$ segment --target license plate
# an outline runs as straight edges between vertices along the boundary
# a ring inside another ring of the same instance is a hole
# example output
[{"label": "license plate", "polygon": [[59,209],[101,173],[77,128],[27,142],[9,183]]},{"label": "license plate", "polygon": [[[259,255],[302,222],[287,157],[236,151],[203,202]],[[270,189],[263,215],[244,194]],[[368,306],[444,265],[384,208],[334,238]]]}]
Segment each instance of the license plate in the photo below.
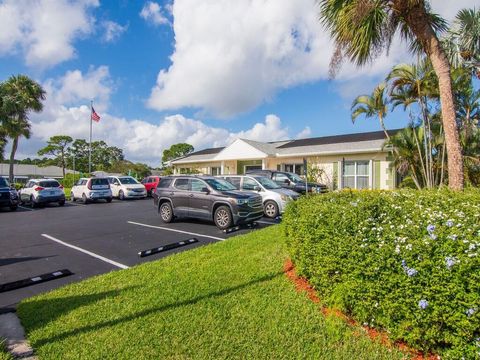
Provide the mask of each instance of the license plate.
[{"label": "license plate", "polygon": [[50,191],[50,193],[49,191],[50,195],[54,195],[55,193],[55,191]]}]

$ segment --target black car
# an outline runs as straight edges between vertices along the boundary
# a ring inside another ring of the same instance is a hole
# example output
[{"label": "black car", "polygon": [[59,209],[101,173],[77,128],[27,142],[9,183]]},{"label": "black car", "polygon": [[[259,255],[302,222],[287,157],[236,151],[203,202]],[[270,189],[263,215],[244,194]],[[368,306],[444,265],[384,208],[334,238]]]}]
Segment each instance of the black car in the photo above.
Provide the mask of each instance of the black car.
[{"label": "black car", "polygon": [[172,176],[162,178],[153,194],[154,202],[163,222],[169,223],[176,217],[186,217],[202,219],[213,221],[218,228],[223,230],[236,225],[250,223],[262,217],[263,213],[262,197],[257,193],[237,191],[235,187],[225,180],[207,176]]},{"label": "black car", "polygon": [[323,184],[308,182],[307,187],[305,180],[298,175],[294,173],[278,171],[270,170],[252,170],[245,173],[252,174],[264,176],[269,178],[276,182],[279,185],[284,188],[290,189],[301,194],[305,194],[308,185],[308,192],[321,193],[327,192],[328,190],[327,186]]},{"label": "black car", "polygon": [[13,211],[17,210],[18,203],[19,201],[17,192],[14,188],[10,187],[6,179],[2,177],[0,177],[0,207],[9,207],[11,211]]}]

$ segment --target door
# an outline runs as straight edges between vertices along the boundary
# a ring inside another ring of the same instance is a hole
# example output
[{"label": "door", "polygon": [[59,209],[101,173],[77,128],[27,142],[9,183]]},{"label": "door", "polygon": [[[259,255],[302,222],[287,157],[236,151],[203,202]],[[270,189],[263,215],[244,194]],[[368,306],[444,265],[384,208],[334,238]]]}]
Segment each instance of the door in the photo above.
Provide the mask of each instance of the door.
[{"label": "door", "polygon": [[184,179],[180,178],[176,179],[172,191],[168,194],[172,201],[175,214],[181,216],[188,216],[189,200],[190,191],[189,190],[189,179]]},{"label": "door", "polygon": [[188,216],[191,217],[206,219],[211,219],[210,208],[211,208],[212,198],[207,192],[208,187],[206,183],[199,179],[191,179],[190,184],[189,205]]},{"label": "door", "polygon": [[33,185],[35,184],[33,183],[35,182],[29,181],[21,191],[20,196],[22,202],[28,202],[30,199],[30,197]]},{"label": "door", "polygon": [[118,179],[116,178],[109,178],[109,181],[113,197],[118,197],[119,195],[119,190],[121,189],[121,185]]}]

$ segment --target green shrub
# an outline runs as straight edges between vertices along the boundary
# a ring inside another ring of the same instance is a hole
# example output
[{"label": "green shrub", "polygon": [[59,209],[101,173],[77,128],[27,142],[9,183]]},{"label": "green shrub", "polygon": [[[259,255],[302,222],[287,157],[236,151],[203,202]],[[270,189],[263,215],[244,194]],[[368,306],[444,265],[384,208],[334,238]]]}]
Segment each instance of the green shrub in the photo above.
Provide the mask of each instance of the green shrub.
[{"label": "green shrub", "polygon": [[308,278],[327,306],[339,308],[362,323],[387,331],[394,340],[403,340],[412,347],[425,351],[432,351],[451,359],[480,359],[480,190],[462,192],[401,190],[393,192],[345,191],[303,198],[291,204],[283,216],[289,252],[300,274]]}]

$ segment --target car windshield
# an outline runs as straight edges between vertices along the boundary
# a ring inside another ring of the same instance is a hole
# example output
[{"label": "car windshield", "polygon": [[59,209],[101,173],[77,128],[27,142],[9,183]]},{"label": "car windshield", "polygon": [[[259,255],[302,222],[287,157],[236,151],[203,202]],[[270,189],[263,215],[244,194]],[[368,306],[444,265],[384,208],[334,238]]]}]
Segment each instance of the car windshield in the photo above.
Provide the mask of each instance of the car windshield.
[{"label": "car windshield", "polygon": [[255,177],[255,181],[256,180],[266,189],[277,189],[282,188],[272,180],[268,178],[261,176],[258,177]]},{"label": "car windshield", "polygon": [[235,186],[234,186],[230,183],[228,181],[221,179],[205,179],[206,182],[214,189],[218,191],[223,191],[236,190]]},{"label": "car windshield", "polygon": [[2,177],[0,177],[0,187],[7,187],[9,186],[7,180]]},{"label": "car windshield", "polygon": [[59,182],[55,181],[40,181],[39,184],[39,186],[46,188],[53,188],[58,187],[60,186]]},{"label": "car windshield", "polygon": [[298,175],[294,173],[286,173],[287,177],[292,181],[296,183],[301,182],[305,182],[305,180],[303,179]]},{"label": "car windshield", "polygon": [[121,184],[139,184],[139,182],[135,179],[132,177],[120,177],[119,180]]}]

